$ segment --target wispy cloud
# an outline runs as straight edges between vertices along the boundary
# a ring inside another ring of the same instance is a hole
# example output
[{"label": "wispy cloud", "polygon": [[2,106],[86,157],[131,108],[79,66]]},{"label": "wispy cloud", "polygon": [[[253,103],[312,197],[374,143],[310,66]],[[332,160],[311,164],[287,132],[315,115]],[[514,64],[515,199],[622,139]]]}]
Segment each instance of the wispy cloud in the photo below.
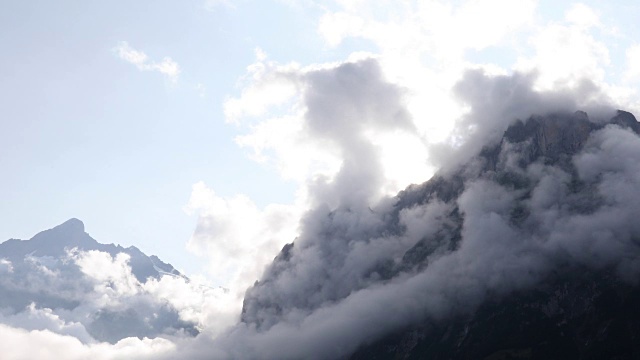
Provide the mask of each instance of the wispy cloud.
[{"label": "wispy cloud", "polygon": [[147,55],[143,52],[135,49],[129,45],[126,41],[121,41],[114,49],[118,57],[136,66],[140,71],[156,71],[161,73],[168,77],[172,82],[176,82],[181,71],[179,65],[169,57],[164,57],[162,61],[158,62],[151,61]]}]

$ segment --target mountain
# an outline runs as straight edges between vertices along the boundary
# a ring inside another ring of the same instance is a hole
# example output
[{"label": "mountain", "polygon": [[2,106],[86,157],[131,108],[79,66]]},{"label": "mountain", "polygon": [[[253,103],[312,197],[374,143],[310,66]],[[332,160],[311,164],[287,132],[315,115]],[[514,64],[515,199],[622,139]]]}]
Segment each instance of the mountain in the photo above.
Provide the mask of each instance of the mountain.
[{"label": "mountain", "polygon": [[[497,143],[490,143],[464,164],[440,173],[422,185],[413,185],[375,207],[322,209],[306,216],[307,232],[283,249],[259,281],[246,292],[241,321],[263,333],[280,330],[284,324],[322,328],[325,340],[315,339],[309,342],[326,350],[313,358],[392,359],[640,359],[640,221],[640,125],[632,114],[621,110],[609,119],[592,119],[584,112],[536,115],[511,123]],[[339,335],[326,335],[327,329],[349,329]]]},{"label": "mountain", "polygon": [[134,246],[124,248],[119,245],[99,243],[85,232],[84,224],[80,220],[73,218],[51,229],[40,232],[28,240],[10,239],[0,244],[0,257],[18,263],[27,256],[38,259],[58,259],[67,255],[67,250],[76,249],[83,251],[88,251],[92,250],[104,252],[114,256],[120,253],[124,253],[130,256],[129,264],[132,268],[132,272],[138,280],[143,283],[150,277],[159,279],[162,274],[168,274],[176,276],[184,276],[171,265],[163,262],[154,255],[148,256]]},{"label": "mountain", "polygon": [[[79,326],[87,341],[108,341],[114,343],[129,336],[150,337],[177,332],[196,334],[195,324],[180,320],[178,312],[167,301],[158,301],[149,296],[145,285],[150,281],[160,281],[164,275],[189,280],[171,265],[154,256],[148,256],[134,246],[124,248],[119,245],[99,243],[86,232],[82,221],[73,218],[51,229],[40,232],[28,240],[10,239],[0,244],[0,307],[3,318],[1,322],[20,326],[23,318],[45,317],[60,323],[55,327]],[[36,324],[36,328],[51,328],[44,323]]]},{"label": "mountain", "polygon": [[612,273],[587,271],[570,271],[554,274],[532,289],[517,292],[500,299],[493,299],[480,306],[475,312],[454,317],[438,324],[426,323],[413,325],[360,348],[350,359],[485,359],[490,360],[527,359],[637,359],[640,355],[640,287],[621,281]]}]

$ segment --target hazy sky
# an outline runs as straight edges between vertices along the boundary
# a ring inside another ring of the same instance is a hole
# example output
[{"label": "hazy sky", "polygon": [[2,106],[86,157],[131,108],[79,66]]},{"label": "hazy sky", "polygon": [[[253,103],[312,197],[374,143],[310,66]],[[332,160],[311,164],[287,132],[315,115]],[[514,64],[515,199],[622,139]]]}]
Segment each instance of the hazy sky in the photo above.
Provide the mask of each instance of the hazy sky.
[{"label": "hazy sky", "polygon": [[[234,250],[252,248],[252,238],[263,234],[259,223],[270,213],[268,204],[288,205],[286,217],[291,224],[309,201],[307,182],[322,176],[331,177],[340,165],[339,148],[295,142],[297,102],[301,82],[293,77],[335,63],[372,54],[379,57],[384,76],[404,90],[410,119],[417,132],[388,137],[384,132],[370,135],[389,145],[381,156],[387,176],[382,183],[383,192],[392,193],[412,182],[425,181],[435,166],[427,145],[444,141],[464,107],[450,99],[448,92],[465,68],[480,67],[491,73],[538,70],[540,88],[568,84],[584,75],[606,88],[616,101],[634,110],[640,67],[640,43],[637,20],[640,11],[635,3],[529,1],[518,4],[496,0],[446,4],[427,2],[300,1],[196,1],[13,1],[0,4],[0,137],[0,220],[0,239],[29,237],[75,216],[83,220],[89,233],[99,241],[134,245],[190,273],[207,272],[216,279],[219,268],[206,265],[217,257],[197,256],[185,249],[201,214],[223,221],[208,232],[206,246],[195,236],[189,247],[197,252],[216,252],[219,236],[244,244]],[[295,227],[279,233],[282,237],[295,236]]]}]

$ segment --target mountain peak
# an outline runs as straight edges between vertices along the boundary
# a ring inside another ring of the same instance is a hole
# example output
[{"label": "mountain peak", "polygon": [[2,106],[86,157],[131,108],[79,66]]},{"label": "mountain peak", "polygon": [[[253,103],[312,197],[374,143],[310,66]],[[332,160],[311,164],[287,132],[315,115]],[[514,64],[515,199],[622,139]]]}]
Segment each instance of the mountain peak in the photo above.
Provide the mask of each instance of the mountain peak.
[{"label": "mountain peak", "polygon": [[525,121],[521,120],[515,121],[505,132],[501,143],[484,148],[480,155],[490,160],[487,168],[495,170],[500,154],[506,143],[513,144],[519,144],[521,162],[523,166],[543,158],[544,164],[555,164],[566,170],[573,167],[571,158],[582,150],[593,131],[600,130],[610,124],[626,128],[640,135],[640,124],[632,114],[626,111],[618,110],[615,116],[607,121],[592,121],[585,111],[577,111],[573,113],[555,113],[544,115],[533,115]]},{"label": "mountain peak", "polygon": [[640,135],[640,125],[633,114],[629,112],[621,110],[617,110],[616,116],[612,118],[610,122],[616,124],[620,126],[629,128]]},{"label": "mountain peak", "polygon": [[80,220],[76,218],[72,218],[53,228],[59,230],[64,230],[65,232],[74,233],[84,233],[85,231],[84,223]]},{"label": "mountain peak", "polygon": [[95,242],[85,231],[85,228],[83,222],[76,218],[71,218],[63,223],[52,228],[41,232],[35,235],[32,240],[49,242],[53,241],[57,243],[64,243],[70,247],[79,245],[81,243],[86,241]]},{"label": "mountain peak", "polygon": [[556,155],[560,153],[567,153],[572,154],[578,151],[589,136],[590,132],[598,126],[590,121],[586,112],[578,111],[572,114],[555,114],[544,116],[533,116],[525,122],[519,121],[507,129],[504,137],[511,142],[519,142],[530,139],[534,142],[536,152],[540,155]]}]

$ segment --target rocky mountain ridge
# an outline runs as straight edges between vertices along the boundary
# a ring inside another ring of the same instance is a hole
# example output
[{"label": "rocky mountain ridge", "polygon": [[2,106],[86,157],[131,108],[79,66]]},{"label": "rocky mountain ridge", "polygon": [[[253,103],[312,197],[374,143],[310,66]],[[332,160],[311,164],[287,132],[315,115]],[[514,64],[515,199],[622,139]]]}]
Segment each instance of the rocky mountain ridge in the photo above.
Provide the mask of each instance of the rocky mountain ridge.
[{"label": "rocky mountain ridge", "polygon": [[143,285],[150,281],[159,282],[163,276],[175,276],[187,281],[189,280],[171,265],[154,256],[148,256],[134,246],[125,248],[119,245],[99,243],[88,234],[80,220],[73,218],[51,229],[40,232],[28,240],[10,239],[0,244],[0,322],[20,326],[31,318],[44,318],[42,323],[64,332],[67,326],[74,329],[74,335],[84,341],[106,341],[114,343],[126,337],[151,337],[179,332],[194,335],[198,333],[194,324],[181,320],[176,309],[167,302],[150,297]]},{"label": "rocky mountain ridge", "polygon": [[148,256],[134,246],[125,248],[119,245],[111,244],[102,244],[98,242],[85,232],[84,223],[75,217],[53,228],[40,232],[28,240],[10,239],[0,244],[0,257],[11,261],[22,260],[25,256],[61,258],[65,256],[68,251],[75,248],[82,251],[96,250],[108,253],[113,256],[123,252],[131,257],[129,261],[133,273],[139,281],[145,282],[148,277],[159,278],[161,273],[172,274],[178,277],[183,275],[171,265],[163,262],[156,255]]}]

